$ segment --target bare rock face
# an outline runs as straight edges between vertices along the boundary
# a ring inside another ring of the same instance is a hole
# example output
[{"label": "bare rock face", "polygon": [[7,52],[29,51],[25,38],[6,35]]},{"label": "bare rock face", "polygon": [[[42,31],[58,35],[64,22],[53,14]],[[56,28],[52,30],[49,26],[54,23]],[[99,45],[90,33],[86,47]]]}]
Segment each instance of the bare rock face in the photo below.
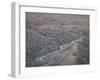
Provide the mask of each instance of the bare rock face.
[{"label": "bare rock face", "polygon": [[[78,44],[73,41],[74,42],[70,42],[72,43],[62,45],[62,48],[61,49],[48,54],[47,55],[36,58],[35,60],[38,66],[43,66],[46,65],[44,66],[48,65],[50,66],[51,65],[70,65],[77,64],[76,59],[78,57],[73,54],[76,53],[78,48],[77,49],[78,45]],[[38,63],[39,63],[39,64],[38,65]],[[43,64],[40,64],[41,63]]]},{"label": "bare rock face", "polygon": [[76,54],[78,63],[81,64],[89,64],[90,60],[89,55],[90,57],[89,48],[89,40],[86,38],[84,38],[82,42],[78,42],[79,46],[78,44],[78,52]]},{"label": "bare rock face", "polygon": [[[26,67],[43,66],[49,66],[64,65],[68,65],[85,64],[89,64],[89,28],[89,16],[87,15],[83,15],[65,14],[58,14],[40,13],[36,13],[26,12]],[[86,38],[81,38],[83,37],[88,37]]]},{"label": "bare rock face", "polygon": [[[89,64],[89,39],[87,38],[80,38],[75,40],[75,38],[71,39],[71,35],[69,38],[67,34],[67,38],[64,33],[63,35],[59,30],[58,32],[54,31],[53,32],[51,30],[49,35],[49,31],[47,31],[48,33],[39,31],[38,29],[33,29],[35,28],[29,29],[28,27],[27,31],[26,46],[27,44],[26,48],[26,52],[29,54],[26,54],[27,58],[26,59],[27,66],[49,66],[64,65],[68,65],[85,64]],[[54,34],[51,34],[52,33]],[[61,45],[62,44],[64,45]]]},{"label": "bare rock face", "polygon": [[[89,64],[89,60],[88,56],[89,58],[89,53],[87,47],[88,49],[88,46],[86,47],[87,44],[86,44],[88,41],[84,43],[84,40],[80,39],[76,40],[75,40],[68,44],[65,44],[61,46],[63,47],[59,46],[61,47],[60,50],[55,51],[43,56],[39,57],[38,56],[35,60],[36,66],[49,66],[56,65],[54,66],[59,65],[73,65],[77,64],[75,65],[80,64]],[[83,46],[84,45],[86,46]]]}]

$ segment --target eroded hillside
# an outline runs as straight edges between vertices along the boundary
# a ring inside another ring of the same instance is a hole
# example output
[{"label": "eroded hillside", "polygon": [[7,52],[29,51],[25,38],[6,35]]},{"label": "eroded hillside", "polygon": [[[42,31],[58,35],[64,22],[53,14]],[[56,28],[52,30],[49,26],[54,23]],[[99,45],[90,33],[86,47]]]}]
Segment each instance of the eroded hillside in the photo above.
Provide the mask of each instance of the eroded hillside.
[{"label": "eroded hillside", "polygon": [[[88,64],[89,62],[89,17],[88,15],[84,15],[60,14],[41,13],[33,13],[27,12],[26,15],[26,66],[28,67],[37,66],[54,65],[60,65],[81,64]],[[71,47],[70,48],[65,50],[65,49],[60,52],[58,51],[62,48],[60,46],[66,45],[70,44],[71,44]],[[78,48],[74,48],[75,46],[74,44],[73,46],[71,43],[78,39],[82,39],[82,41],[76,42],[74,43],[78,44],[77,47]],[[57,52],[55,57],[51,57],[50,60],[46,60],[50,58],[47,57],[43,58],[40,57],[51,55],[49,54],[53,54],[50,56],[54,56],[55,55],[55,51]],[[74,51],[73,48],[78,50],[76,51]],[[66,54],[68,55],[65,55]]]}]

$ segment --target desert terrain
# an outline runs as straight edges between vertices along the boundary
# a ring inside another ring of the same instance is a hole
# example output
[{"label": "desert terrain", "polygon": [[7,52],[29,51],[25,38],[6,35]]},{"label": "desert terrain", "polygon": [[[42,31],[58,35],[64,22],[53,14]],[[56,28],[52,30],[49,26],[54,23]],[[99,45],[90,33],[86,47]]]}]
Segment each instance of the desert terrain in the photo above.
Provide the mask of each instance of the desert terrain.
[{"label": "desert terrain", "polygon": [[85,15],[67,14],[62,14],[44,13],[38,13],[26,12],[26,48],[26,67],[31,67],[44,66],[48,66],[65,65],[76,65],[89,64],[89,44],[89,15]]}]

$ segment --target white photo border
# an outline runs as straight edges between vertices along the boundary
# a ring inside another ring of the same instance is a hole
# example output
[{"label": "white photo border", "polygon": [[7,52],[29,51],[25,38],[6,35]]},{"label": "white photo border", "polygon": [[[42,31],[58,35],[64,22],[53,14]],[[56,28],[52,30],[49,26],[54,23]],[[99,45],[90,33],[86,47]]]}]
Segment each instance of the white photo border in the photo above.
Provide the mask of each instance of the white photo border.
[{"label": "white photo border", "polygon": [[[12,64],[12,76],[16,77],[29,76],[33,76],[46,75],[44,76],[49,75],[59,75],[73,73],[79,73],[94,72],[96,67],[96,56],[94,48],[95,48],[94,44],[95,44],[95,16],[96,18],[95,11],[96,13],[95,9],[81,8],[74,8],[70,7],[66,8],[60,7],[54,7],[32,6],[32,4],[25,4],[13,3],[13,8],[14,6],[12,13],[15,16],[12,19],[13,25],[12,23],[13,28],[15,25],[15,35],[14,39],[15,37],[15,42],[12,42],[16,45],[12,45],[15,47],[15,51],[12,56],[13,61],[12,62],[13,66]],[[90,17],[90,27],[89,25],[90,29],[90,64],[88,65],[72,65],[60,66],[56,66],[40,67],[29,67],[27,68],[25,64],[25,53],[26,55],[25,50],[25,30],[26,32],[25,27],[26,29],[25,22],[25,12],[31,12],[48,13],[52,13],[69,14],[74,14],[85,15],[89,15]]]}]

